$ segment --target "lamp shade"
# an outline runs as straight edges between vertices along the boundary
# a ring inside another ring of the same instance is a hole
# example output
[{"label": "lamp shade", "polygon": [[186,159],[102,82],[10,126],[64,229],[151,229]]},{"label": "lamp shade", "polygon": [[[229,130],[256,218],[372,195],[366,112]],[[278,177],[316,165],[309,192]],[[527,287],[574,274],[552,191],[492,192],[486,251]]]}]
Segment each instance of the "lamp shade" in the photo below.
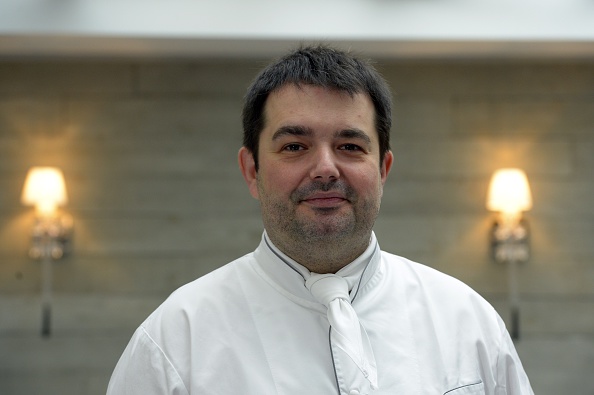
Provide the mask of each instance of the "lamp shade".
[{"label": "lamp shade", "polygon": [[34,205],[41,214],[50,214],[54,212],[57,206],[65,205],[68,201],[65,183],[62,171],[58,168],[52,167],[34,167],[29,170],[26,178],[21,199],[22,204],[27,205]]},{"label": "lamp shade", "polygon": [[532,197],[527,177],[524,171],[517,169],[500,169],[494,173],[491,179],[486,205],[489,210],[512,214],[516,214],[525,211],[530,210],[532,206]]}]

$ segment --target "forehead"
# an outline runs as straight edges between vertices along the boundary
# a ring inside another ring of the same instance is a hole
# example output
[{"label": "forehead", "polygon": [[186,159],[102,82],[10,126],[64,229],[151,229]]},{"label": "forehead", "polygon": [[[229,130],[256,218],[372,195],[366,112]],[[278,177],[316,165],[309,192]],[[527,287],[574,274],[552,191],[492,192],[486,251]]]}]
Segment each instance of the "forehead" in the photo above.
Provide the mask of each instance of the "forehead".
[{"label": "forehead", "polygon": [[269,94],[264,107],[264,131],[290,125],[313,124],[309,126],[343,128],[356,127],[363,130],[369,134],[371,138],[377,138],[375,131],[375,109],[372,101],[367,93],[357,93],[351,94],[345,91],[329,88],[310,85],[303,85],[287,84]]}]

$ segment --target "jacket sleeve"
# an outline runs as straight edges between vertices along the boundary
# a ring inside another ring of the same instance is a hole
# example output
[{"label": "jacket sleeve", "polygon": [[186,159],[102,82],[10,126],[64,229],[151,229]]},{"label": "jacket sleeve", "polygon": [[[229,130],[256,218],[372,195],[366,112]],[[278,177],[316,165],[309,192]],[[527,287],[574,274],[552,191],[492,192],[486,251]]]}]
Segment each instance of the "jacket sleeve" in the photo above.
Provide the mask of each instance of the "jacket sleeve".
[{"label": "jacket sleeve", "polygon": [[119,360],[111,377],[107,390],[107,395],[190,395],[178,373],[167,357],[141,325],[136,331]]},{"label": "jacket sleeve", "polygon": [[502,325],[501,332],[501,339],[496,368],[496,376],[497,380],[495,392],[496,395],[534,395],[529,381],[509,334],[504,325]]}]

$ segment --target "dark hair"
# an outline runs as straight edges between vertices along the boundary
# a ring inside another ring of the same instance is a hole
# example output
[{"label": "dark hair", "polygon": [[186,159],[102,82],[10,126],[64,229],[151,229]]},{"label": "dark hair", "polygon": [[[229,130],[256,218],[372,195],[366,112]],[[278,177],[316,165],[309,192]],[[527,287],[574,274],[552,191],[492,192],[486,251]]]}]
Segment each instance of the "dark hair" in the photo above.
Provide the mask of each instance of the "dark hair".
[{"label": "dark hair", "polygon": [[265,122],[264,115],[264,107],[269,94],[287,84],[310,85],[325,87],[347,92],[351,95],[358,93],[365,93],[369,95],[375,108],[375,123],[378,136],[380,151],[380,162],[382,164],[385,153],[390,150],[389,139],[391,124],[391,112],[392,102],[390,89],[385,81],[368,60],[364,61],[348,53],[323,45],[317,45],[298,48],[264,68],[249,87],[245,98],[242,116],[244,133],[243,144],[253,154],[257,171],[258,167],[258,150],[259,138]]}]

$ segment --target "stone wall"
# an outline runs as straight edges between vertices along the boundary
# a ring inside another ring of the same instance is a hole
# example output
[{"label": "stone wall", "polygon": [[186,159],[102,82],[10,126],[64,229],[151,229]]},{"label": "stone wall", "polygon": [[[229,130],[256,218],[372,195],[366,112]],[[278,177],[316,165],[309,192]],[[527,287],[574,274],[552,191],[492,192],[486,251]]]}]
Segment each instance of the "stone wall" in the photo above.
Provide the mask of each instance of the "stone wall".
[{"label": "stone wall", "polygon": [[[103,394],[112,369],[135,328],[174,289],[253,249],[262,235],[257,202],[251,198],[237,168],[236,154],[241,142],[241,98],[249,82],[264,61],[12,61],[0,61],[0,394]],[[520,268],[522,337],[516,345],[538,395],[593,395],[594,385],[590,377],[594,363],[594,100],[594,70],[592,62],[474,62],[403,61],[378,63],[395,92],[395,122],[391,138],[396,162],[387,184],[376,232],[383,248],[442,270],[466,282],[491,301],[507,321],[506,271],[489,259],[488,233],[494,216],[483,208],[491,172],[501,167],[516,166],[527,170],[534,196],[534,209],[526,215],[531,226],[532,260]],[[59,165],[65,174],[70,200],[66,209],[75,219],[74,252],[54,266],[53,335],[48,339],[40,338],[40,264],[26,257],[34,210],[20,205],[20,193],[26,172],[31,165]]]}]

